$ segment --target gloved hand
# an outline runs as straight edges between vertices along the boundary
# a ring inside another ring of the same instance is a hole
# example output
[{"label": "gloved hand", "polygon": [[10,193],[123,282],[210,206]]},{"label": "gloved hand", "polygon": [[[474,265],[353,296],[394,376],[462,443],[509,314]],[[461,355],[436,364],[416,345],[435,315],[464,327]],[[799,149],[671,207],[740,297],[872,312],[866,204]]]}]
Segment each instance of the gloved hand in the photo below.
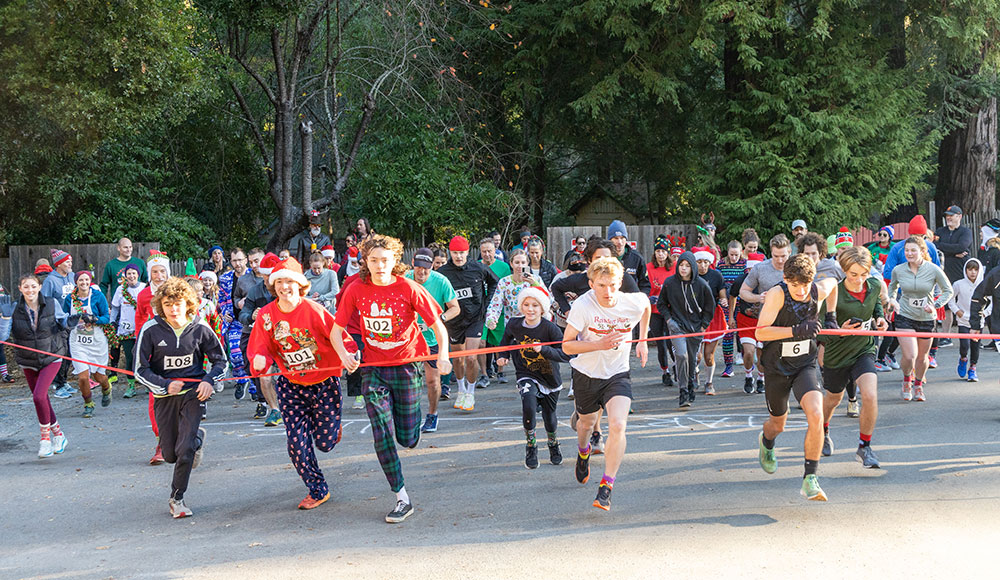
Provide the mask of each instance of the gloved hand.
[{"label": "gloved hand", "polygon": [[81,316],[82,322],[86,324],[95,324],[97,321],[97,317],[92,314],[86,313]]},{"label": "gloved hand", "polygon": [[15,309],[16,304],[9,295],[5,294],[0,295],[0,316],[7,318],[11,317]]},{"label": "gloved hand", "polygon": [[826,312],[824,320],[823,329],[840,329],[839,325],[837,321],[836,314],[835,312]]},{"label": "gloved hand", "polygon": [[793,338],[797,340],[809,340],[814,339],[819,335],[820,325],[818,321],[810,319],[793,326],[792,329]]},{"label": "gloved hand", "polygon": [[68,315],[66,322],[68,328],[76,327],[81,320],[81,316],[78,314]]}]

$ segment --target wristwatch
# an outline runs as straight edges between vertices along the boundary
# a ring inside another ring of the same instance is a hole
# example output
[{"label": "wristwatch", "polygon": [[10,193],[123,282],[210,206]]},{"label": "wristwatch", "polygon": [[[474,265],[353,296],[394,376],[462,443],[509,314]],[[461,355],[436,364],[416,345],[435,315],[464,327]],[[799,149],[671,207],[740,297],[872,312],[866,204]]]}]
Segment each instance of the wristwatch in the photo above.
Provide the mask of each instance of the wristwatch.
[{"label": "wristwatch", "polygon": [[447,320],[445,311],[441,313],[440,318],[442,322],[446,322]]}]

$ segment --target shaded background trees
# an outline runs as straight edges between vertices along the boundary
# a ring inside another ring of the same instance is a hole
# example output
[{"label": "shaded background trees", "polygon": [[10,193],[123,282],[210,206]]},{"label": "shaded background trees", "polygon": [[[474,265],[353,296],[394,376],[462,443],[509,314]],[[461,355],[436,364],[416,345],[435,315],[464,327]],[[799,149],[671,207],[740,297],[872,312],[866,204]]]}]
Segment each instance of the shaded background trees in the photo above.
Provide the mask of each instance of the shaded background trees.
[{"label": "shaded background trees", "polygon": [[602,0],[472,1],[316,0],[241,2],[236,0],[69,2],[11,0],[0,9],[0,244],[108,240],[124,235],[161,241],[167,250],[193,255],[214,243],[281,246],[302,227],[309,208],[324,211],[336,240],[360,215],[370,218],[377,229],[421,244],[460,232],[477,237],[488,230],[573,224],[567,209],[596,191],[628,191],[634,216],[651,223],[687,222],[711,208],[726,235],[753,226],[763,233],[782,231],[799,216],[820,232],[874,223],[894,209],[937,199],[939,208],[956,202],[968,211],[995,211],[998,0],[966,0],[946,3],[896,0],[785,2]]}]

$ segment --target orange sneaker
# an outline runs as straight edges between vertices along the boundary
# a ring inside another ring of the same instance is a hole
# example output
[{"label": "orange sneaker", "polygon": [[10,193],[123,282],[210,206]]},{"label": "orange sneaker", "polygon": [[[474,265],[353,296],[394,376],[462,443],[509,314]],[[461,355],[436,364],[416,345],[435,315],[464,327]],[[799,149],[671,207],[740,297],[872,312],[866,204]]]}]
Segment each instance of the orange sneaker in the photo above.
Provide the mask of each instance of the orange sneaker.
[{"label": "orange sneaker", "polygon": [[308,510],[313,509],[326,502],[330,497],[329,491],[325,496],[320,499],[314,499],[311,495],[307,495],[298,505],[298,509],[303,510]]}]

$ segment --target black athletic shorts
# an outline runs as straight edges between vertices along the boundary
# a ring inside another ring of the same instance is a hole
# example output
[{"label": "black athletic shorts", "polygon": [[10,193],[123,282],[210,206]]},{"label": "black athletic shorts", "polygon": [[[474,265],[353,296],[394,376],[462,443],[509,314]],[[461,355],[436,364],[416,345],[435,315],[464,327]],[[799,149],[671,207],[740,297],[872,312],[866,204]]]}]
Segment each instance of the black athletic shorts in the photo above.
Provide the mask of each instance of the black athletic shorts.
[{"label": "black athletic shorts", "polygon": [[[482,337],[485,321],[482,319],[478,319],[465,326],[459,326],[453,327],[449,328],[449,342],[453,345],[464,345],[467,338],[471,338],[478,339]],[[452,328],[456,331],[452,332]]]},{"label": "black athletic shorts", "polygon": [[[436,356],[439,352],[439,348],[438,344],[433,346],[429,346],[429,354]],[[429,361],[424,361],[432,368],[437,370],[437,359],[433,359]]]},{"label": "black athletic shorts", "polygon": [[592,378],[573,368],[572,375],[572,381],[577,413],[583,415],[594,413],[603,408],[610,399],[616,396],[624,396],[632,399],[631,381],[629,372],[620,373],[606,379],[600,379]]},{"label": "black athletic shorts", "polygon": [[875,355],[867,353],[860,357],[851,365],[839,368],[823,368],[822,372],[823,376],[823,387],[828,391],[832,393],[841,393],[852,381],[856,381],[858,378],[867,373],[875,374],[877,372],[875,366]]},{"label": "black athletic shorts", "polygon": [[917,332],[934,332],[935,328],[935,321],[919,321],[897,314],[895,317],[895,324],[896,330],[911,330]]},{"label": "black athletic shorts", "polygon": [[784,416],[788,411],[788,399],[790,394],[794,394],[797,401],[801,402],[802,396],[811,391],[823,392],[819,382],[819,369],[815,362],[797,371],[793,376],[787,376],[780,374],[765,374],[765,397],[770,415],[775,416]]}]

